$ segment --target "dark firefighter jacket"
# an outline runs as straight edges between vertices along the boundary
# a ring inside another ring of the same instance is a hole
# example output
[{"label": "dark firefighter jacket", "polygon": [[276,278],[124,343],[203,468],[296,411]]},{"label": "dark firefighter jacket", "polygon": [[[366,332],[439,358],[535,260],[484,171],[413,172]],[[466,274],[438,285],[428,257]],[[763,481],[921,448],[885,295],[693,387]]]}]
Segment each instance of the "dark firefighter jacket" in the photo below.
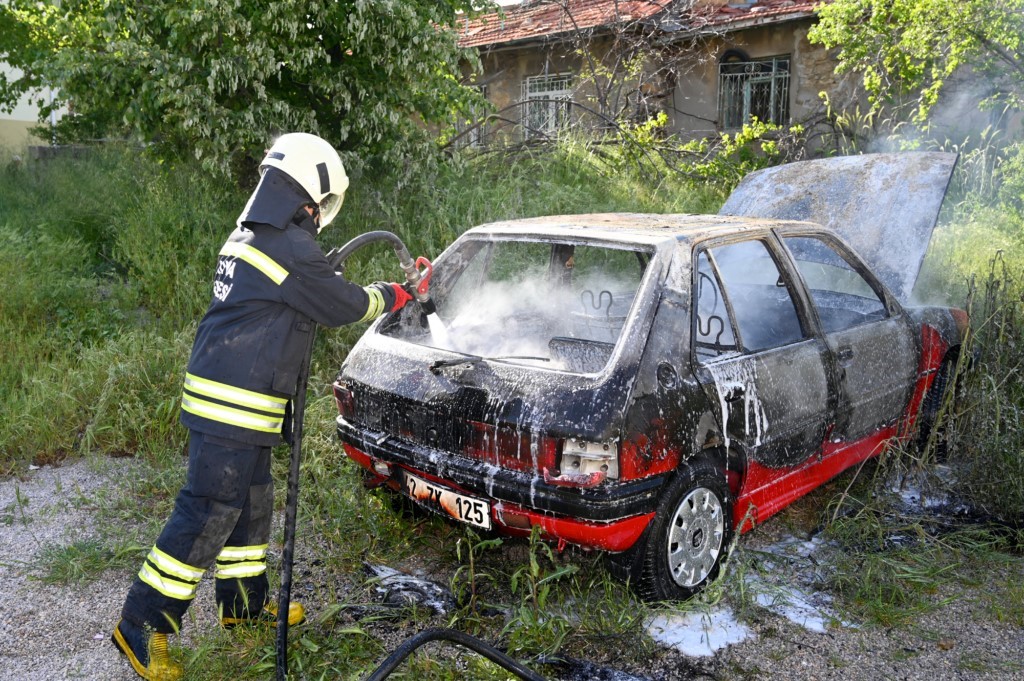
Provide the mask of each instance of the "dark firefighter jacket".
[{"label": "dark firefighter jacket", "polygon": [[307,194],[285,174],[273,168],[267,170],[238,221],[238,225],[219,253],[210,306],[198,327],[186,374],[180,419],[186,427],[215,436],[268,447],[279,443],[290,411],[288,402],[295,394],[303,354],[312,326],[310,319],[329,328],[375,318],[394,305],[394,293],[389,285],[375,284],[365,288],[349,282],[333,270],[314,238],[318,228],[302,206],[313,204]]}]

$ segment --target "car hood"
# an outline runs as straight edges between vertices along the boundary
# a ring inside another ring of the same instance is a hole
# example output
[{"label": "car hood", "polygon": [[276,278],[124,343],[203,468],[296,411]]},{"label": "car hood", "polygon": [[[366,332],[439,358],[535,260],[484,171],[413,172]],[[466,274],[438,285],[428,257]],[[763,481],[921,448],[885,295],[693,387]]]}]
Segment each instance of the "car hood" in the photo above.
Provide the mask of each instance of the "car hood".
[{"label": "car hood", "polygon": [[848,156],[800,162],[764,169],[747,175],[732,193],[718,213],[724,215],[809,221],[832,229],[851,245],[901,302],[907,302],[918,276],[957,158],[957,154],[934,152],[910,152]]}]

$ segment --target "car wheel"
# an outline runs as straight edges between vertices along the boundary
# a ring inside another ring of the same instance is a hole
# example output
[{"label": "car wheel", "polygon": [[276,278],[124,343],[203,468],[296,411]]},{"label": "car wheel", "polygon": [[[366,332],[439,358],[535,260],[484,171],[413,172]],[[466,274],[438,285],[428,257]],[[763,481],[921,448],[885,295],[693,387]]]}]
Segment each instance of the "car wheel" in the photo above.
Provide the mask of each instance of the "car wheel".
[{"label": "car wheel", "polygon": [[733,503],[724,472],[706,460],[681,468],[660,499],[655,517],[648,529],[639,560],[637,591],[643,598],[651,600],[682,600],[692,597],[716,578],[728,550],[733,531],[732,518]]}]

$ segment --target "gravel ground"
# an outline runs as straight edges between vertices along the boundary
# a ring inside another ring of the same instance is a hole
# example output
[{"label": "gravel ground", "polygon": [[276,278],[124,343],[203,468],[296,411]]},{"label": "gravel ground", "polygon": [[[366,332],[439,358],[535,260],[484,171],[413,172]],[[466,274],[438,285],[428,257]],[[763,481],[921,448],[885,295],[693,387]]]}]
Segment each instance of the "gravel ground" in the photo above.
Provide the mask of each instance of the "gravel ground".
[{"label": "gravel ground", "polygon": [[[52,545],[66,545],[98,536],[90,510],[97,494],[114,487],[116,478],[129,473],[133,463],[127,459],[108,460],[96,459],[58,468],[45,467],[27,472],[22,478],[0,481],[0,614],[0,678],[21,681],[54,681],[60,679],[119,681],[139,678],[109,641],[118,616],[135,570],[108,570],[101,579],[79,586],[48,585],[38,579],[39,571],[33,567],[41,551]],[[215,626],[212,580],[203,580],[194,606],[190,609],[200,627]]]},{"label": "gravel ground", "polygon": [[[102,578],[80,587],[52,586],[39,581],[35,561],[46,546],[67,544],[97,536],[91,510],[93,498],[111,488],[133,463],[123,459],[82,461],[60,468],[45,467],[0,483],[0,655],[0,679],[47,681],[62,679],[128,680],[138,678],[108,640],[135,570],[109,570]],[[982,593],[950,593],[951,604],[919,618],[911,627],[888,630],[876,628],[828,628],[821,634],[792,623],[769,609],[758,609],[743,620],[753,635],[708,657],[689,657],[664,647],[644,669],[624,667],[620,670],[639,678],[668,679],[898,679],[935,681],[949,679],[1024,679],[1024,629],[993,620]],[[203,579],[181,642],[188,646],[189,631],[205,631],[215,626],[212,579]],[[778,541],[782,523],[769,524],[743,540],[751,549]],[[572,679],[623,679],[605,670],[577,668]],[[1023,560],[1011,568],[1024,577]]]}]

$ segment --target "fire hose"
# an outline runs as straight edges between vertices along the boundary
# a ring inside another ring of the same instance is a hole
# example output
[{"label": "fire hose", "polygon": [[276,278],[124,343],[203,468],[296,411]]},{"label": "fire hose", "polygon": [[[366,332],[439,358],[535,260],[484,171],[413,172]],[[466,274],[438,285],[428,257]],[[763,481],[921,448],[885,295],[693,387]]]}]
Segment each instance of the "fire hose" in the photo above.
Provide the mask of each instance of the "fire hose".
[{"label": "fire hose", "polygon": [[[285,518],[284,538],[276,633],[276,677],[278,681],[286,681],[288,672],[287,644],[288,634],[288,612],[290,604],[301,456],[301,446],[306,396],[316,325],[312,323],[297,383],[297,393],[293,403],[293,423]],[[429,295],[429,284],[433,265],[425,258],[421,257],[414,260],[402,241],[393,233],[385,231],[372,231],[354,238],[339,249],[332,250],[327,257],[334,270],[343,273],[345,260],[357,250],[371,243],[385,241],[391,244],[398,258],[413,296],[426,314],[434,314],[436,309]],[[531,681],[543,681],[543,678],[486,643],[461,632],[445,629],[430,629],[410,638],[399,646],[368,679],[375,680],[386,678],[414,649],[430,641],[445,640],[468,647],[524,679]]]},{"label": "fire hose", "polygon": [[428,629],[407,639],[396,648],[385,660],[365,681],[381,681],[389,676],[407,656],[417,648],[429,642],[441,640],[459,644],[470,649],[527,681],[545,681],[545,678],[481,640],[459,631],[450,629]]}]

